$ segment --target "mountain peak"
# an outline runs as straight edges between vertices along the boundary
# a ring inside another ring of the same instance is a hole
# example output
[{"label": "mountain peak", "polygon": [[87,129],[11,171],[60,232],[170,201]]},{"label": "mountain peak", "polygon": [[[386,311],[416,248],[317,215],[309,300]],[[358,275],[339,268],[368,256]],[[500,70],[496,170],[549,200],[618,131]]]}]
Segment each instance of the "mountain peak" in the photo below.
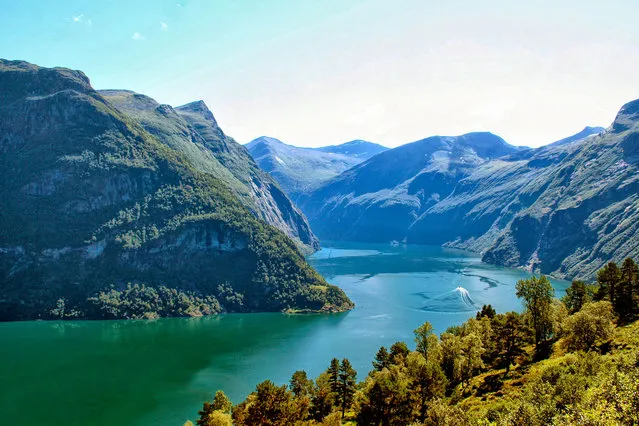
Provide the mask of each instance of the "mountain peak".
[{"label": "mountain peak", "polygon": [[198,100],[181,106],[176,107],[175,110],[181,113],[190,113],[199,115],[209,121],[213,122],[216,127],[217,123],[213,114],[206,104],[203,100]]},{"label": "mountain peak", "polygon": [[88,77],[83,72],[66,68],[45,68],[24,61],[0,59],[0,71],[5,77],[0,85],[0,101],[4,100],[8,101],[24,95],[32,97],[45,97],[65,91],[74,91],[82,93],[94,92]]},{"label": "mountain peak", "polygon": [[250,148],[260,144],[273,145],[287,145],[287,144],[276,138],[271,137],[267,136],[261,136],[259,137],[254,139],[246,144],[246,147],[250,149]]},{"label": "mountain peak", "polygon": [[624,131],[629,129],[635,126],[639,120],[639,99],[629,102],[622,106],[617,115],[612,125],[613,131],[618,132]]},{"label": "mountain peak", "polygon": [[570,143],[582,140],[588,137],[600,133],[606,129],[602,127],[595,127],[587,126],[579,132],[572,135],[549,144],[548,146],[559,146],[566,145]]}]

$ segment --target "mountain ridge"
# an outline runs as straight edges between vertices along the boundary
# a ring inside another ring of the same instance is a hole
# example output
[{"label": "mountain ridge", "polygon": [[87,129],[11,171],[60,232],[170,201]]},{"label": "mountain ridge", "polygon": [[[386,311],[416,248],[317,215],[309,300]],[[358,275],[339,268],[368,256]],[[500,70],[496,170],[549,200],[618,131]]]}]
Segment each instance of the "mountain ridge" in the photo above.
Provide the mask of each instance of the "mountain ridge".
[{"label": "mountain ridge", "polygon": [[[204,137],[173,108],[132,92],[116,92],[126,106],[120,109],[91,87],[89,79],[82,72],[59,68],[45,68],[24,62],[0,60],[0,195],[4,203],[0,213],[0,320],[79,317],[90,318],[118,318],[116,305],[123,302],[113,294],[133,282],[159,288],[168,299],[144,299],[151,294],[138,292],[146,287],[132,287],[128,294],[134,294],[133,302],[143,313],[166,312],[158,304],[205,303],[207,307],[184,306],[178,310],[169,309],[173,314],[194,315],[222,310],[243,312],[292,310],[311,311],[341,311],[354,306],[340,289],[330,285],[306,263],[298,245],[282,231],[260,219],[258,209],[249,210],[250,192],[241,198],[242,185],[232,186],[226,178],[235,177],[241,184],[239,169],[227,168],[219,162],[232,157],[217,156],[206,146],[235,149],[235,141]],[[255,182],[264,173],[245,178],[255,184],[278,187],[272,180]],[[206,160],[196,164],[194,154],[211,151]],[[212,135],[217,134],[215,127],[205,127]],[[213,171],[227,169],[225,177]],[[186,138],[199,135],[195,141]]]},{"label": "mountain ridge", "polygon": [[636,176],[639,140],[637,125],[639,118],[639,101],[632,101],[622,107],[613,124],[605,131],[595,128],[586,128],[581,139],[574,135],[561,143],[533,149],[515,147],[485,133],[474,133],[451,138],[435,136],[395,148],[378,155],[344,172],[303,197],[299,203],[320,238],[379,242],[396,240],[412,243],[441,245],[481,252],[484,261],[554,275],[561,278],[592,278],[596,270],[609,260],[621,261],[623,257],[639,255],[633,231],[639,224],[637,197]]}]

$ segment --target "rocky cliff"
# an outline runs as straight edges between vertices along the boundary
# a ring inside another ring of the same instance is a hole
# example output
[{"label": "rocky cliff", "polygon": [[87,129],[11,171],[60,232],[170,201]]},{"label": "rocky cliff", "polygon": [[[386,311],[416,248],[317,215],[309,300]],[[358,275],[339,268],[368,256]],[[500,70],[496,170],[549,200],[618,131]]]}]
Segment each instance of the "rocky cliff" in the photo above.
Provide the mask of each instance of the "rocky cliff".
[{"label": "rocky cliff", "polygon": [[403,240],[414,243],[444,245],[481,252],[486,262],[528,269],[567,278],[593,278],[593,274],[607,261],[639,256],[639,202],[637,181],[639,102],[635,101],[624,106],[611,126],[605,130],[590,128],[578,135],[538,149],[518,149],[489,134],[472,134],[454,138],[430,138],[385,152],[346,172],[314,191],[300,203],[320,238],[371,241]]},{"label": "rocky cliff", "polygon": [[[297,246],[285,233],[312,245],[317,245],[303,218],[270,179],[257,170],[246,153],[221,131],[202,103],[175,109],[136,94],[99,93],[93,89],[84,73],[61,68],[46,69],[25,62],[0,60],[0,295],[0,320],[47,317],[60,299],[79,316],[92,316],[87,302],[102,291],[138,282],[153,286],[166,286],[192,294],[217,297],[223,308],[244,311],[299,309],[304,310],[343,310],[353,306],[340,289],[329,285],[307,265]],[[245,173],[230,163],[234,161],[250,172]],[[214,150],[228,148],[223,155]],[[246,156],[237,158],[233,150]]]}]

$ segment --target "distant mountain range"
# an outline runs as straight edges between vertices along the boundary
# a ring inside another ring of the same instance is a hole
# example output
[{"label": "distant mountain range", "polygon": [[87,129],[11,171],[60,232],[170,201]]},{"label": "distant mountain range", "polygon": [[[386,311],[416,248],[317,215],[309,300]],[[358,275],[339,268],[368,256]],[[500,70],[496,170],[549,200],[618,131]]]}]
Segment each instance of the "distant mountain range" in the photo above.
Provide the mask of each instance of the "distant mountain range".
[{"label": "distant mountain range", "polygon": [[[0,320],[74,316],[89,318],[130,316],[121,305],[125,302],[140,315],[190,315],[214,311],[345,310],[353,305],[339,288],[329,285],[307,264],[300,249],[315,250],[319,245],[305,218],[268,174],[260,170],[244,147],[225,135],[204,103],[200,101],[174,108],[132,91],[95,91],[84,73],[63,68],[43,68],[26,62],[0,60],[0,293]],[[132,289],[119,293],[129,283],[140,283],[152,288],[163,287],[160,300],[153,291]]]},{"label": "distant mountain range", "polygon": [[261,169],[271,174],[293,200],[297,200],[301,195],[313,190],[323,183],[352,167],[373,156],[388,149],[380,145],[362,140],[356,140],[339,145],[316,148],[301,148],[286,144],[277,139],[264,136],[249,142],[246,146],[252,156]]},{"label": "distant mountain range", "polygon": [[514,147],[491,133],[475,133],[454,137],[432,137],[383,152],[348,170],[301,197],[298,203],[307,215],[315,232],[323,239],[384,242],[393,240],[462,248],[482,253],[484,261],[570,278],[575,277],[592,279],[595,272],[607,261],[639,256],[639,100],[624,106],[609,129],[588,127],[575,135],[537,149]]}]

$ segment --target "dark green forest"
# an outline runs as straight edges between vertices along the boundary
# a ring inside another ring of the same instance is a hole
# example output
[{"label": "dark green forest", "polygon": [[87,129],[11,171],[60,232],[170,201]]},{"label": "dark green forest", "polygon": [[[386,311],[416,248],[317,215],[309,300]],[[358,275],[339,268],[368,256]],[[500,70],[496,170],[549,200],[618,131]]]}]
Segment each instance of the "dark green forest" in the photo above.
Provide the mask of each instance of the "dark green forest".
[{"label": "dark green forest", "polygon": [[633,425],[639,422],[639,270],[633,259],[626,259],[621,266],[611,262],[598,272],[595,285],[575,280],[561,299],[557,299],[549,280],[543,275],[519,281],[515,287],[524,307],[523,312],[498,313],[489,305],[484,305],[477,315],[460,325],[451,327],[437,337],[428,321],[415,330],[414,351],[404,342],[396,342],[390,348],[382,347],[374,356],[371,370],[357,382],[358,374],[347,359],[333,359],[325,372],[313,380],[303,371],[294,372],[288,385],[278,385],[269,380],[263,382],[243,401],[234,406],[220,389],[211,402],[205,402],[195,423],[200,426],[235,425],[484,425]]}]

